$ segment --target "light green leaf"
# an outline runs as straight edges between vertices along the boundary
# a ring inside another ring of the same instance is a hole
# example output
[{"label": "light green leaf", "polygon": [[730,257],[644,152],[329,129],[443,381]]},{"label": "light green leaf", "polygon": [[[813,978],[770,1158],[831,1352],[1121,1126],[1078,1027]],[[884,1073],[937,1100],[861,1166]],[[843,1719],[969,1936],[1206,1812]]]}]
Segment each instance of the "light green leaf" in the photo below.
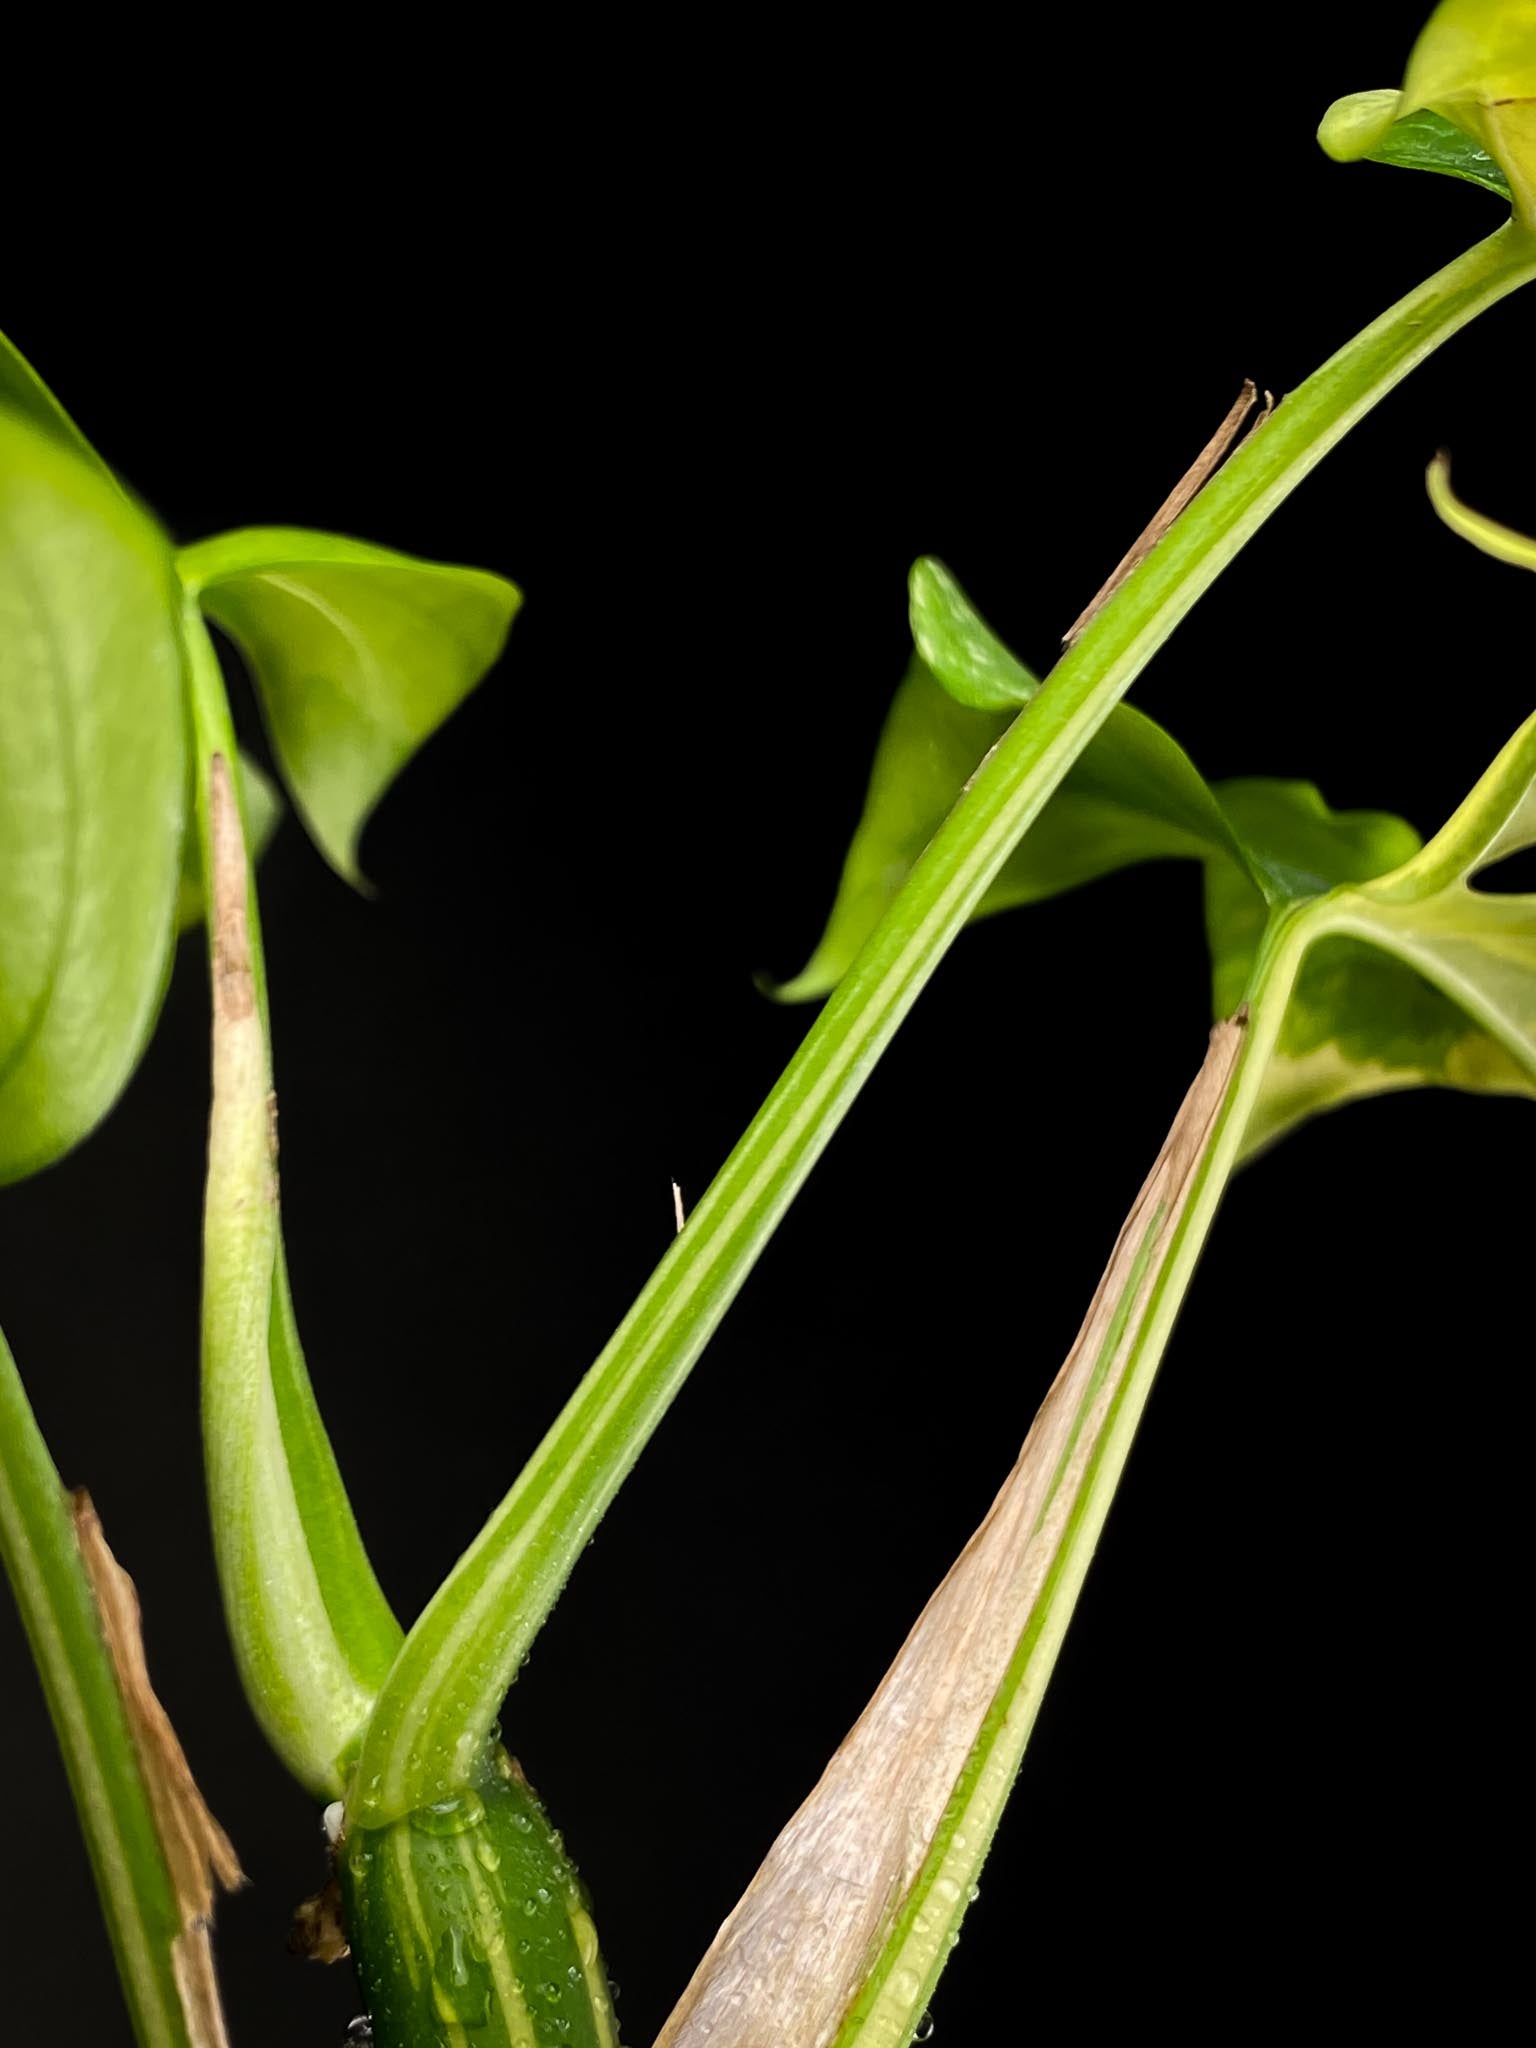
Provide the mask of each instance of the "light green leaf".
[{"label": "light green leaf", "polygon": [[512,584],[489,572],[429,563],[356,541],[294,528],[252,528],[209,539],[181,551],[178,563],[184,583],[206,614],[235,640],[253,671],[279,768],[310,834],[335,870],[358,884],[357,846],[365,821],[399,771],[473,688],[499,656],[521,596]]},{"label": "light green leaf", "polygon": [[1427,473],[1428,488],[1435,510],[1451,529],[1487,554],[1515,566],[1536,570],[1536,540],[1490,519],[1467,506],[1456,496],[1451,487],[1449,458],[1442,453],[1431,464]]},{"label": "light green leaf", "polygon": [[[253,865],[259,862],[279,824],[283,808],[280,793],[259,766],[242,752],[238,756],[238,786],[245,822],[245,832]],[[190,830],[185,838],[177,904],[177,928],[179,933],[195,928],[203,921],[204,907],[201,855],[196,830]]]},{"label": "light green leaf", "polygon": [[[1422,1085],[1444,1085],[1484,1092],[1524,1092],[1523,1076],[1495,1041],[1405,963],[1353,940],[1326,936],[1307,950],[1248,1122],[1244,1148],[1250,1158],[1310,1115],[1365,1095]],[[1271,901],[1282,904],[1317,898],[1341,884],[1372,880],[1415,855],[1421,838],[1406,821],[1378,812],[1333,813],[1312,784],[1258,779],[1223,782],[1216,791],[1257,868],[1281,886]],[[1215,1015],[1229,1015],[1248,994],[1257,957],[1270,925],[1271,910],[1252,875],[1244,875],[1228,862],[1213,860],[1207,865],[1205,895]]]},{"label": "light green leaf", "polygon": [[[978,766],[1012,721],[1008,710],[977,708],[983,701],[1006,702],[1005,689],[1032,695],[1034,680],[989,630],[943,565],[924,559],[911,572],[912,630],[919,652],[900,687],[879,740],[865,802],[826,929],[805,969],[771,992],[784,1002],[823,996],[840,980]],[[1201,857],[1216,851],[1243,860],[1216,800],[1183,751],[1158,725],[1130,706],[1119,705],[1111,714],[989,888],[976,915],[1047,899],[1131,864],[1162,857]]]},{"label": "light green leaf", "polygon": [[987,627],[949,571],[935,559],[924,557],[915,562],[909,576],[909,615],[913,641],[919,657],[956,703],[978,711],[1015,711],[1037,693],[1039,682]]},{"label": "light green leaf", "polygon": [[1509,856],[1536,844],[1536,720],[1534,716],[1516,733],[1445,827],[1417,854],[1392,873],[1340,895],[1329,913],[1334,928],[1383,946],[1407,962],[1479,1024],[1529,1078],[1536,1079],[1536,896],[1488,893],[1477,889],[1478,875]]},{"label": "light green leaf", "polygon": [[975,770],[1010,722],[1009,715],[968,709],[943,690],[923,662],[914,658],[896,694],[877,745],[863,811],[845,860],[832,913],[815,951],[797,977],[764,990],[785,1003],[825,996],[842,978]]},{"label": "light green leaf", "polygon": [[16,1179],[53,1161],[86,1135],[114,1104],[149,1036],[168,972],[187,810],[187,753],[173,558],[159,530],[93,465],[12,413],[0,413],[0,1181]]},{"label": "light green leaf", "polygon": [[[139,2048],[218,2048],[224,2037],[191,2020],[183,1999],[189,1936],[92,1590],[79,1550],[67,1495],[38,1428],[4,1336],[0,1334],[0,1548],[42,1682],[89,1855]],[[13,1760],[13,1768],[34,1768],[30,1760]]]},{"label": "light green leaf", "polygon": [[[1505,193],[1527,225],[1536,222],[1536,0],[1442,0],[1414,46],[1401,92],[1373,91],[1351,95],[1331,105],[1318,132],[1323,148],[1342,162],[1364,157],[1448,172]],[[1460,146],[1443,128],[1459,130],[1470,146]]]},{"label": "light green leaf", "polygon": [[6,336],[0,333],[0,411],[16,415],[68,451],[84,459],[115,484],[115,479],[80,430],[29,362]]}]

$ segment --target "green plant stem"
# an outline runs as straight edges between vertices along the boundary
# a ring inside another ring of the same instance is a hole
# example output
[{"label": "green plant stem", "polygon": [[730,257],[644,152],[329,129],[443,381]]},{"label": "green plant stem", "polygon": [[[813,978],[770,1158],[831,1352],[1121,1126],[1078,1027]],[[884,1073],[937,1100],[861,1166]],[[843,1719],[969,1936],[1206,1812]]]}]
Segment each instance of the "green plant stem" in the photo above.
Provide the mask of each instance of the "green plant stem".
[{"label": "green plant stem", "polygon": [[[295,1776],[320,1798],[336,1797],[374,1699],[402,1638],[363,1548],[305,1368],[290,1296],[277,1209],[267,995],[254,879],[246,858],[244,921],[255,1014],[215,1030],[215,1084],[204,1229],[203,1408],[205,1462],[221,1591],[244,1688],[270,1742]],[[220,972],[214,929],[215,826],[211,803],[213,762],[221,757],[235,787],[237,752],[224,682],[205,626],[189,601],[183,625],[195,735],[196,809],[215,990]],[[246,1051],[238,1059],[231,1053],[237,1034]]]},{"label": "green plant stem", "polygon": [[[172,1945],[183,1926],[90,1585],[82,1563],[63,1486],[36,1423],[9,1348],[0,1335],[0,1547],[43,1686],[91,1861],[122,1985],[140,2048],[192,2048],[172,1963]],[[30,1770],[32,1762],[13,1757],[11,1769]]]},{"label": "green plant stem", "polygon": [[1070,767],[1157,648],[1271,512],[1354,423],[1420,361],[1479,312],[1536,274],[1536,237],[1511,223],[1406,297],[1324,365],[1250,437],[1100,611],[982,765],[659,1267],[511,1490],[412,1631],[390,1675],[367,1732],[353,1797],[371,1825],[450,1793],[473,1767],[506,1688],[587,1540],[788,1206],[917,996],[1002,865]]}]

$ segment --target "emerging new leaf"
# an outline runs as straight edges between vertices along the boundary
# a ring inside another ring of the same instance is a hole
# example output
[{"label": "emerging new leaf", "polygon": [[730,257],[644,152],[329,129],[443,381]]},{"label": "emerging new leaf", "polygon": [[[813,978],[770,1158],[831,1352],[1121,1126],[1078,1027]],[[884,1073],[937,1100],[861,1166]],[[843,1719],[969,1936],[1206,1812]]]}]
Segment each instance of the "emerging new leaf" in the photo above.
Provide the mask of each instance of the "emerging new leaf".
[{"label": "emerging new leaf", "polygon": [[1352,95],[1330,106],[1318,134],[1327,153],[1345,162],[1362,157],[1444,171],[1505,192],[1526,224],[1536,224],[1536,0],[1442,0],[1414,47],[1401,92],[1373,91]]},{"label": "emerging new leaf", "polygon": [[251,665],[279,767],[311,836],[337,872],[358,884],[357,846],[364,824],[393,779],[496,661],[521,598],[514,585],[489,572],[425,562],[364,543],[294,528],[256,528],[233,532],[182,550],[177,560],[184,583],[208,617],[229,633]]}]

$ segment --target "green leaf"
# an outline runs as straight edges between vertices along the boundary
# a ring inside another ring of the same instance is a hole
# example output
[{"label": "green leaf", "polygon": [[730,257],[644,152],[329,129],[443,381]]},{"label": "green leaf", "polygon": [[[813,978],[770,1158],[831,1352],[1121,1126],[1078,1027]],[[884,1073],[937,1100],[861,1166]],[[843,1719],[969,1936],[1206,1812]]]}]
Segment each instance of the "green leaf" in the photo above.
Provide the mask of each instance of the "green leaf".
[{"label": "green leaf", "polygon": [[1363,158],[1391,166],[1437,172],[1476,184],[1513,203],[1509,180],[1493,157],[1471,136],[1440,115],[1423,108],[1398,119],[1402,96],[1395,91],[1353,94],[1331,105],[1318,132],[1323,149],[1339,162]]},{"label": "green leaf", "polygon": [[[1444,1085],[1487,1092],[1522,1092],[1522,1076],[1495,1042],[1407,965],[1354,940],[1326,937],[1307,950],[1252,1109],[1245,1138],[1246,1155],[1252,1157],[1309,1116],[1362,1096],[1420,1085]],[[1421,845],[1419,834],[1400,818],[1373,812],[1333,813],[1312,784],[1256,779],[1225,782],[1216,791],[1253,861],[1280,889],[1267,904],[1254,878],[1221,861],[1207,864],[1205,892],[1215,1015],[1229,1015],[1248,994],[1274,903],[1305,902],[1346,883],[1372,880],[1412,857]]]},{"label": "green leaf", "polygon": [[[280,822],[283,807],[280,793],[259,766],[241,751],[238,756],[238,785],[251,861],[258,864]],[[196,830],[190,830],[185,837],[177,903],[177,930],[182,933],[201,924],[205,915],[201,855]]]},{"label": "green leaf", "polygon": [[1512,203],[1510,183],[1495,160],[1469,135],[1449,121],[1426,109],[1395,121],[1380,141],[1367,152],[1371,159],[1391,166],[1436,172],[1477,184]]},{"label": "green leaf", "polygon": [[[1151,857],[1193,857],[1204,861],[1215,1016],[1229,1016],[1243,1000],[1273,915],[1344,886],[1381,877],[1415,855],[1421,838],[1407,822],[1379,811],[1334,812],[1311,784],[1248,778],[1208,788],[1171,736],[1129,706],[1117,707],[990,887],[976,914],[1024,905]],[[921,562],[913,576],[915,638],[945,669],[943,689],[922,661],[913,661],[881,736],[866,801],[826,932],[805,971],[776,992],[783,1001],[823,995],[841,979],[979,763],[1007,727],[1008,713],[968,708],[986,693],[976,678],[1026,674],[997,642],[946,570]],[[1311,1114],[1362,1095],[1418,1085],[1445,1085],[1481,1092],[1528,1093],[1524,1071],[1499,1042],[1406,962],[1349,941],[1332,939],[1314,946],[1304,963],[1249,1125],[1248,1150],[1255,1153]]]},{"label": "green leaf", "polygon": [[1536,540],[1498,523],[1466,506],[1451,489],[1449,458],[1442,453],[1435,458],[1426,474],[1431,500],[1438,514],[1452,530],[1487,554],[1515,566],[1536,569]]},{"label": "green leaf", "polygon": [[1536,222],[1536,0],[1442,0],[1413,48],[1402,92],[1374,91],[1350,95],[1329,107],[1318,133],[1326,152],[1343,162],[1363,158],[1441,171],[1479,183],[1511,199],[1517,214],[1529,224]]},{"label": "green leaf", "polygon": [[93,465],[12,413],[0,414],[0,1181],[16,1179],[53,1161],[84,1137],[113,1105],[149,1037],[168,973],[188,803],[184,687],[173,560],[160,531]]},{"label": "green leaf", "polygon": [[[0,1334],[0,1549],[41,1678],[89,1855],[139,2048],[213,2048],[207,2036],[194,2036],[184,2007],[174,1958],[185,1935],[181,1909],[75,1533],[67,1496],[31,1411],[8,1345]],[[31,1770],[34,1760],[16,1760],[12,1767]]]},{"label": "green leaf", "polygon": [[358,884],[357,846],[365,821],[399,771],[472,689],[499,656],[521,596],[512,584],[488,572],[429,563],[356,541],[294,528],[253,528],[227,534],[182,550],[178,562],[184,583],[203,609],[239,646],[254,674],[277,761],[301,818],[325,857],[343,877]]},{"label": "green leaf", "polygon": [[0,333],[0,410],[17,416],[72,454],[83,458],[116,485],[116,479],[29,362],[6,336]]},{"label": "green leaf", "polygon": [[1035,695],[1039,680],[1017,660],[985,624],[948,570],[938,561],[925,557],[915,563],[909,575],[909,617],[913,640],[919,657],[956,703],[977,711],[1013,711]]},{"label": "green leaf", "polygon": [[[1335,886],[1296,913],[1302,961],[1248,1125],[1244,1144],[1250,1156],[1308,1115],[1363,1095],[1425,1084],[1503,1095],[1536,1096],[1536,897],[1480,892],[1476,877],[1503,858],[1536,843],[1536,722],[1534,718],[1515,736],[1442,832],[1422,848],[1402,822],[1358,813],[1340,840]],[[1214,865],[1208,873],[1207,906],[1219,1006],[1248,984],[1255,967],[1257,912],[1251,890]],[[1264,831],[1271,845],[1295,847],[1315,826],[1316,793],[1301,784],[1224,785],[1222,795],[1252,835]]]},{"label": "green leaf", "polygon": [[1515,734],[1447,825],[1416,855],[1392,873],[1339,896],[1330,909],[1333,927],[1386,948],[1418,971],[1489,1034],[1530,1081],[1536,1080],[1536,896],[1490,893],[1477,888],[1478,877],[1503,859],[1536,845],[1536,720],[1534,716]]},{"label": "green leaf", "polygon": [[[924,559],[911,572],[912,628],[921,659],[913,659],[880,736],[864,806],[826,929],[805,969],[771,992],[784,1002],[823,996],[841,979],[979,765],[1011,723],[1008,711],[976,708],[984,702],[1017,702],[1035,688],[1033,679],[987,628],[943,565]],[[1165,857],[1243,856],[1210,790],[1176,741],[1130,705],[1115,708],[989,888],[976,915],[1040,901],[1134,863]]]},{"label": "green leaf", "polygon": [[785,1003],[823,996],[841,980],[982,760],[1010,723],[1009,715],[970,710],[944,691],[921,660],[914,659],[896,694],[877,745],[863,811],[845,860],[832,912],[815,951],[797,977],[764,990]]}]

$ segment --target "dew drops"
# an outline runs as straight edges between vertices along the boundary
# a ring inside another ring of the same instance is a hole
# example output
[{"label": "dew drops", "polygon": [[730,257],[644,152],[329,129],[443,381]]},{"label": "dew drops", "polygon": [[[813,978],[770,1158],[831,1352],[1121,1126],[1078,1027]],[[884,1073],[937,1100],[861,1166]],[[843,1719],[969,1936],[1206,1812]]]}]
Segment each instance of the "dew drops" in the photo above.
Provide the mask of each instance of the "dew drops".
[{"label": "dew drops", "polygon": [[374,2036],[371,2018],[367,2015],[360,2015],[350,2022],[344,2038],[343,2048],[374,2048]]},{"label": "dew drops", "polygon": [[597,1963],[599,1949],[597,1930],[591,1916],[581,1908],[571,1910],[570,1919],[582,1968],[589,1970]]},{"label": "dew drops", "polygon": [[936,2031],[936,2024],[932,2011],[924,2011],[911,2038],[915,2048],[932,2040]]},{"label": "dew drops", "polygon": [[478,1825],[485,1819],[485,1804],[474,1790],[466,1790],[458,1795],[414,1810],[410,1817],[411,1826],[420,1832],[434,1836],[454,1836]]}]

